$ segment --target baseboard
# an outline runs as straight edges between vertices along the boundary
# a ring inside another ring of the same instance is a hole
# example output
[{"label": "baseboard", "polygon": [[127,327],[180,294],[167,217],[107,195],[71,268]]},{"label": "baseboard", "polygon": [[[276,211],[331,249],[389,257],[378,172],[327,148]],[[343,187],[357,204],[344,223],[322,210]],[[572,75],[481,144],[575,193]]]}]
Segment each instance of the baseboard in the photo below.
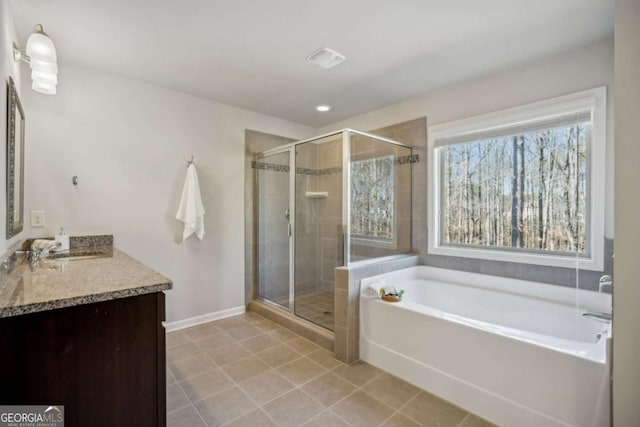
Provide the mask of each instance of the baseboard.
[{"label": "baseboard", "polygon": [[170,332],[179,330],[205,323],[226,318],[245,313],[246,309],[244,305],[228,309],[209,313],[185,319],[172,322],[165,322],[164,324],[166,332]]}]

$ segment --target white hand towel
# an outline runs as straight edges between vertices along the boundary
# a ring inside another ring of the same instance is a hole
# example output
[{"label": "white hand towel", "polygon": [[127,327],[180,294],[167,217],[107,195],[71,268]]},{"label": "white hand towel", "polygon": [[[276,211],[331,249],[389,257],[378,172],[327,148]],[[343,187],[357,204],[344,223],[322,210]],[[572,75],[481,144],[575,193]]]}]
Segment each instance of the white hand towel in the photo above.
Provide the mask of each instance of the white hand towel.
[{"label": "white hand towel", "polygon": [[176,218],[184,223],[183,242],[194,232],[201,241],[205,236],[204,220],[205,209],[202,202],[196,168],[193,163],[188,166],[186,178],[181,199]]}]

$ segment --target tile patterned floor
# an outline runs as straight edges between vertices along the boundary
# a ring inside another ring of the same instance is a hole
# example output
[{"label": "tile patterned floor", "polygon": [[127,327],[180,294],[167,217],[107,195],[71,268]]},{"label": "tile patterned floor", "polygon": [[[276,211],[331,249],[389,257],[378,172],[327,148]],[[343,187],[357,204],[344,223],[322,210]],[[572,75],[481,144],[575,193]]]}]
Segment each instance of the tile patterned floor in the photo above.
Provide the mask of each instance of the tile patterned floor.
[{"label": "tile patterned floor", "polygon": [[167,419],[169,427],[234,426],[258,427],[262,426],[349,427],[363,427],[382,426],[388,427],[415,426],[487,427],[491,424],[455,406],[365,363],[348,366],[336,360],[331,353],[287,330],[253,313],[242,315],[167,334]]},{"label": "tile patterned floor", "polygon": [[[320,291],[301,295],[296,297],[295,304],[296,315],[332,331],[334,330],[334,292]],[[278,304],[288,307],[288,299],[276,300]]]}]

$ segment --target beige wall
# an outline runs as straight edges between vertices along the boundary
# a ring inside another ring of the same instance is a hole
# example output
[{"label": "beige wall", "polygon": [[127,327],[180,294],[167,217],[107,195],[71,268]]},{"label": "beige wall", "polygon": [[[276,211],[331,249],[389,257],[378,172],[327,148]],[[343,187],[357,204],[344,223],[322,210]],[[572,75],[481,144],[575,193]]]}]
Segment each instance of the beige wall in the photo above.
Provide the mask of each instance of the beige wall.
[{"label": "beige wall", "polygon": [[[588,46],[526,64],[488,76],[484,76],[429,92],[424,95],[318,129],[320,133],[347,127],[358,129],[375,129],[418,117],[426,116],[429,126],[500,110],[600,86],[607,86],[607,130],[606,151],[607,155],[605,219],[605,260],[606,272],[610,274],[613,227],[613,40],[606,40]],[[577,282],[586,289],[596,289],[602,272],[551,267],[544,268],[534,265],[434,255],[427,255],[426,220],[426,162],[417,169],[424,174],[419,180],[414,179],[414,192],[413,249],[421,253],[421,263],[437,267],[448,268],[574,287]],[[420,158],[426,159],[426,148]]]},{"label": "beige wall", "polygon": [[435,90],[414,98],[335,123],[323,127],[317,130],[318,134],[324,134],[334,130],[348,127],[362,130],[375,129],[426,116],[429,126],[500,110],[579,91],[606,85],[608,90],[607,151],[607,171],[606,186],[607,190],[605,236],[613,238],[613,40],[606,40],[601,42],[496,73]]},{"label": "beige wall", "polygon": [[639,261],[640,229],[640,166],[640,0],[615,0],[615,85],[616,89],[615,106],[615,228],[616,235],[615,250],[613,304],[614,309],[613,336],[613,418],[615,427],[640,426],[640,265]]},{"label": "beige wall", "polygon": [[[97,70],[68,64],[60,64],[58,95],[46,97],[29,90],[22,91],[27,120],[25,210],[41,209],[47,212],[47,227],[27,229],[26,236],[52,235],[63,225],[70,234],[114,233],[116,246],[172,279],[175,287],[167,294],[167,321],[172,322],[244,308],[244,228],[245,128],[300,139],[311,136],[313,129],[275,118],[198,98]],[[201,242],[193,237],[184,243],[179,243],[182,227],[175,217],[185,177],[187,162],[192,154],[195,158],[205,210],[206,237]],[[73,175],[79,176],[79,186],[70,184]]]}]

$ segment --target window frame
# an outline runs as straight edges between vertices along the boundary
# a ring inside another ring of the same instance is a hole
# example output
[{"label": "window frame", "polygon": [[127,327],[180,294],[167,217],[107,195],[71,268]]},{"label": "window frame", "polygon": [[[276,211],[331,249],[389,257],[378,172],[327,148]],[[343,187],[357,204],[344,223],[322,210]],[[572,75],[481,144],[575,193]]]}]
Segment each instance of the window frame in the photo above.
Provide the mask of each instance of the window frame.
[{"label": "window frame", "polygon": [[[477,116],[428,127],[428,153],[429,179],[427,203],[428,223],[428,250],[429,254],[539,265],[602,271],[604,267],[606,136],[606,86]],[[462,137],[485,131],[496,131],[520,125],[525,126],[568,114],[589,111],[591,115],[591,134],[587,148],[587,188],[589,193],[587,234],[588,254],[579,256],[529,251],[519,248],[513,251],[508,248],[483,247],[459,245],[445,245],[441,243],[441,211],[440,191],[442,187],[441,154],[446,144],[438,145],[439,141]]]}]

